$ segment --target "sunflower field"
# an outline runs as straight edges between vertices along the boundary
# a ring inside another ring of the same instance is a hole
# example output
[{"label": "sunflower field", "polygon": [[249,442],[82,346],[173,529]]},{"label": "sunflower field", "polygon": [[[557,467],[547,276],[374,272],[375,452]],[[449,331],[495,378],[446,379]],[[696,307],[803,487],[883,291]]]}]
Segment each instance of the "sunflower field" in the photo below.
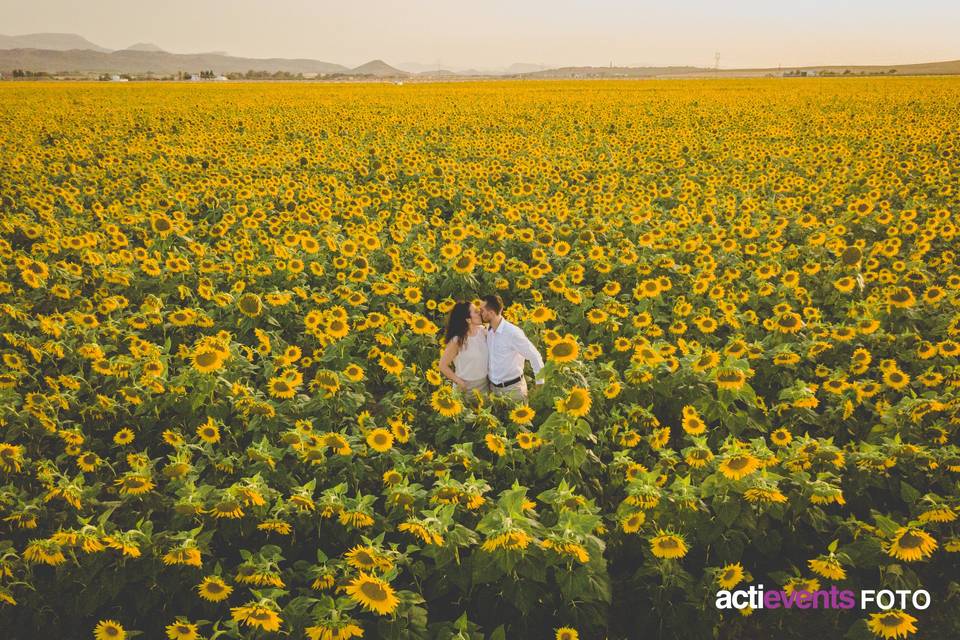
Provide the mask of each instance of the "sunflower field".
[{"label": "sunflower field", "polygon": [[[838,78],[675,81],[492,82],[431,84],[0,84],[0,634],[5,638],[258,638],[467,640],[673,638],[957,638],[960,629],[960,79]],[[546,382],[527,401],[460,395],[438,373],[442,328],[453,302],[493,292],[545,356]],[[839,589],[929,590],[931,606],[864,610],[717,609],[716,591],[759,585],[788,592]]]}]

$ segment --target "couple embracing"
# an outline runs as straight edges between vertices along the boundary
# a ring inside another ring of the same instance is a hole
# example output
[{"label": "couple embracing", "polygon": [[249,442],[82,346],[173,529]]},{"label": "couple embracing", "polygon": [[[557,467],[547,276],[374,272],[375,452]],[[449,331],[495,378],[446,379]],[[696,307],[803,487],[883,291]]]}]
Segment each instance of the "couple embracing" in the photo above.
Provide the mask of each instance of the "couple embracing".
[{"label": "couple embracing", "polygon": [[503,318],[503,301],[499,295],[487,295],[479,307],[467,301],[457,302],[452,309],[446,327],[446,347],[441,357],[439,366],[441,373],[464,392],[487,392],[498,395],[508,395],[519,401],[526,402],[528,393],[524,372],[524,361],[530,361],[537,385],[543,383],[542,377],[537,378],[544,365],[541,354],[526,336],[522,329]]}]

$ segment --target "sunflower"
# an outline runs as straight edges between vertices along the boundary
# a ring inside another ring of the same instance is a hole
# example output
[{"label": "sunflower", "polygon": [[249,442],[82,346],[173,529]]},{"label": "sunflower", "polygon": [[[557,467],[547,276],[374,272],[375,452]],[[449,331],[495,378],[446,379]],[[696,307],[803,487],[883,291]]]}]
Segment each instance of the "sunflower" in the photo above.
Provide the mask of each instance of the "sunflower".
[{"label": "sunflower", "polygon": [[528,450],[536,448],[541,444],[541,440],[536,434],[526,431],[520,431],[516,435],[517,444],[521,449]]},{"label": "sunflower", "polygon": [[548,321],[556,319],[556,313],[547,307],[541,305],[535,308],[529,313],[529,320],[535,324],[543,324]]},{"label": "sunflower", "polygon": [[613,380],[607,384],[603,391],[603,395],[608,399],[612,399],[620,395],[622,391],[622,386],[619,381]]},{"label": "sunflower", "polygon": [[94,637],[98,640],[124,640],[127,636],[126,632],[122,625],[115,620],[100,620],[94,629]]},{"label": "sunflower", "polygon": [[128,474],[123,477],[116,480],[115,483],[119,488],[120,493],[126,495],[140,495],[148,492],[155,488],[155,484],[149,477],[137,474]]},{"label": "sunflower", "polygon": [[199,549],[191,546],[181,546],[170,550],[162,558],[165,565],[179,565],[194,566],[198,567],[202,566],[202,557]]},{"label": "sunflower", "polygon": [[720,368],[716,371],[715,378],[718,389],[740,390],[746,383],[747,376],[745,372],[739,369],[731,368]]},{"label": "sunflower", "polygon": [[249,626],[258,627],[266,631],[279,631],[282,620],[276,611],[271,608],[262,605],[254,601],[252,601],[245,605],[231,608],[231,615],[234,620]]},{"label": "sunflower", "polygon": [[393,567],[393,562],[388,558],[380,553],[376,548],[370,546],[356,545],[344,555],[348,565],[360,570],[369,572],[374,570],[383,572],[388,571]]},{"label": "sunflower", "polygon": [[793,437],[789,430],[785,427],[781,427],[771,432],[770,437],[774,445],[782,447],[787,445],[792,441]]},{"label": "sunflower", "polygon": [[570,362],[576,359],[579,352],[579,348],[575,339],[572,335],[568,334],[564,337],[550,345],[547,352],[547,359],[561,363]]},{"label": "sunflower", "polygon": [[263,304],[259,295],[250,292],[246,292],[237,300],[237,306],[241,313],[252,318],[259,316],[262,312],[263,308]]},{"label": "sunflower", "polygon": [[241,505],[237,500],[227,499],[216,503],[208,512],[216,518],[222,518],[237,519],[244,517],[244,512]]},{"label": "sunflower", "polygon": [[344,376],[349,380],[353,382],[358,382],[364,380],[364,370],[358,365],[354,363],[350,363],[343,371]]},{"label": "sunflower", "polygon": [[929,509],[918,515],[918,520],[923,523],[928,522],[951,522],[957,519],[957,513],[950,507],[945,505],[941,505],[933,508]]},{"label": "sunflower", "polygon": [[692,412],[685,413],[682,419],[682,427],[687,434],[694,435],[699,435],[705,432],[706,429],[706,425],[695,410]]},{"label": "sunflower", "polygon": [[369,575],[361,570],[358,577],[354,578],[346,588],[346,592],[349,597],[363,606],[366,610],[386,616],[396,610],[399,600],[390,584],[373,575]]},{"label": "sunflower", "polygon": [[816,578],[812,578],[806,579],[798,577],[792,577],[785,582],[783,589],[787,595],[791,595],[792,593],[805,591],[811,593],[821,590],[821,582]]},{"label": "sunflower", "polygon": [[640,434],[635,429],[629,429],[620,433],[619,438],[619,442],[623,447],[632,448],[637,446],[641,440]]},{"label": "sunflower", "polygon": [[784,351],[776,355],[773,360],[775,365],[782,366],[790,366],[798,363],[801,359],[799,355],[788,351]]},{"label": "sunflower", "polygon": [[719,467],[722,474],[727,478],[733,480],[737,480],[745,477],[756,471],[760,467],[760,462],[756,457],[749,453],[743,452],[736,452],[726,457],[720,462]]},{"label": "sunflower", "polygon": [[350,325],[345,318],[332,318],[325,324],[325,333],[336,339],[342,338],[348,335],[350,331]]},{"label": "sunflower", "polygon": [[118,445],[126,445],[131,443],[136,438],[133,432],[130,428],[124,427],[116,432],[113,437],[113,441]]},{"label": "sunflower", "polygon": [[330,432],[323,434],[320,438],[320,445],[331,448],[333,451],[339,455],[349,455],[352,451],[349,443],[342,434],[334,432]]},{"label": "sunflower", "polygon": [[310,640],[349,640],[352,638],[358,638],[363,636],[364,632],[363,628],[351,622],[345,623],[341,620],[336,627],[321,625],[317,625],[306,627],[305,630]]},{"label": "sunflower", "polygon": [[684,460],[691,468],[699,469],[705,467],[714,458],[714,454],[708,448],[701,446],[690,448],[686,454]]},{"label": "sunflower", "polygon": [[575,386],[569,392],[566,398],[556,400],[556,409],[574,417],[581,417],[587,414],[591,408],[592,400],[588,389],[583,387]]},{"label": "sunflower", "polygon": [[338,520],[341,524],[356,527],[367,527],[373,525],[375,521],[370,515],[361,511],[354,511],[342,510],[338,516]]},{"label": "sunflower", "polygon": [[228,585],[218,576],[207,576],[196,588],[201,598],[213,602],[219,602],[228,598],[234,588]]},{"label": "sunflower", "polygon": [[662,558],[680,558],[686,555],[688,548],[683,537],[681,535],[660,529],[655,537],[650,539],[651,552],[657,557]]},{"label": "sunflower", "polygon": [[192,352],[190,357],[193,367],[198,371],[202,373],[210,373],[216,371],[222,367],[224,363],[224,359],[220,351],[207,346],[201,346]]},{"label": "sunflower", "polygon": [[906,561],[918,561],[930,556],[938,545],[937,540],[921,529],[913,527],[901,527],[896,532],[887,547],[887,555]]},{"label": "sunflower", "polygon": [[669,441],[671,430],[672,429],[668,426],[658,428],[654,429],[652,433],[648,436],[649,443],[652,449],[657,450],[663,448]]},{"label": "sunflower", "polygon": [[178,621],[169,625],[165,628],[166,633],[169,640],[196,640],[199,636],[196,624],[182,621]]},{"label": "sunflower", "polygon": [[488,537],[481,546],[482,551],[492,552],[499,548],[510,550],[523,550],[527,548],[531,541],[531,536],[522,530],[517,529]]},{"label": "sunflower", "polygon": [[845,276],[840,278],[833,283],[836,289],[843,293],[849,293],[856,287],[857,281],[853,277]]},{"label": "sunflower", "polygon": [[835,580],[842,580],[846,578],[846,572],[841,565],[838,559],[832,554],[828,556],[822,556],[808,561],[808,565],[813,572],[828,579]]},{"label": "sunflower", "polygon": [[404,480],[404,475],[395,469],[389,469],[382,474],[382,480],[385,486],[395,486]]},{"label": "sunflower", "polygon": [[26,562],[33,563],[42,563],[52,566],[56,566],[66,562],[66,558],[61,550],[61,546],[56,540],[48,539],[31,539],[24,552],[23,557]]},{"label": "sunflower", "polygon": [[192,309],[179,309],[169,314],[168,319],[171,324],[176,327],[185,327],[194,323],[197,318],[196,312]]},{"label": "sunflower", "polygon": [[814,504],[825,504],[836,503],[842,505],[846,503],[841,489],[830,485],[824,482],[815,482],[812,493],[810,497],[810,502]]},{"label": "sunflower", "polygon": [[744,492],[744,498],[749,502],[756,504],[766,503],[773,504],[780,504],[788,501],[787,497],[775,487],[765,486],[752,487]]},{"label": "sunflower", "polygon": [[297,392],[297,385],[285,376],[272,376],[268,382],[268,391],[272,397],[282,399],[289,399],[294,397]]},{"label": "sunflower", "polygon": [[530,424],[535,416],[535,411],[527,405],[519,405],[512,410],[509,415],[510,419],[515,423],[521,425],[525,425]]},{"label": "sunflower", "polygon": [[745,574],[742,566],[739,562],[734,564],[727,564],[716,573],[716,580],[718,584],[722,589],[731,590],[744,579]]},{"label": "sunflower", "polygon": [[902,389],[908,385],[910,381],[910,376],[899,369],[892,368],[887,370],[883,374],[883,380],[885,384],[893,389],[898,390]]},{"label": "sunflower", "polygon": [[[14,445],[6,442],[0,444],[0,468],[5,472],[19,472],[22,467],[23,458],[22,455],[24,450],[22,445]],[[95,459],[97,454],[92,454]]]},{"label": "sunflower", "polygon": [[470,252],[461,254],[453,263],[452,266],[455,271],[462,274],[467,274],[473,271],[476,264],[476,258]]},{"label": "sunflower", "polygon": [[452,396],[450,390],[446,387],[435,390],[431,395],[431,405],[437,412],[446,417],[452,417],[458,415],[463,411],[463,407],[462,403]]},{"label": "sunflower", "polygon": [[915,305],[916,300],[912,291],[908,287],[900,286],[902,287],[897,287],[888,292],[886,299],[891,306],[901,308],[909,308]]},{"label": "sunflower", "polygon": [[960,355],[960,343],[952,340],[945,340],[938,343],[937,348],[940,355],[944,357],[951,358]]},{"label": "sunflower", "polygon": [[804,322],[799,314],[792,312],[786,312],[778,316],[774,322],[774,329],[780,333],[789,334],[798,332],[803,328]]},{"label": "sunflower", "polygon": [[[99,467],[102,462],[101,458],[95,453],[91,451],[87,451],[78,456],[76,460],[76,464],[82,471],[89,472],[93,472]],[[0,443],[0,468],[7,470],[5,467],[4,460],[3,445]]]},{"label": "sunflower", "polygon": [[485,444],[490,451],[498,456],[503,456],[506,451],[506,444],[503,438],[494,434],[489,433],[485,435]]},{"label": "sunflower", "polygon": [[377,428],[372,430],[367,434],[366,441],[369,447],[378,452],[386,452],[392,447],[394,440],[394,436],[389,430],[382,428]]},{"label": "sunflower", "polygon": [[621,519],[620,523],[622,530],[626,533],[634,533],[638,532],[641,526],[646,521],[646,513],[643,511],[638,511]]},{"label": "sunflower", "polygon": [[153,231],[162,238],[167,237],[170,233],[174,231],[174,225],[168,216],[162,213],[158,213],[151,216],[150,225]]},{"label": "sunflower", "polygon": [[885,639],[904,638],[909,635],[917,632],[917,628],[914,624],[918,619],[900,610],[890,610],[879,613],[872,613],[867,623],[868,628],[877,636]]},{"label": "sunflower", "polygon": [[384,352],[380,355],[379,362],[380,366],[387,372],[395,375],[399,375],[403,371],[404,367],[403,361],[392,354]]},{"label": "sunflower", "polygon": [[218,426],[214,423],[213,419],[208,417],[208,420],[204,423],[198,426],[196,430],[197,435],[203,442],[210,443],[216,443],[220,441],[220,432]]},{"label": "sunflower", "polygon": [[579,635],[577,630],[569,627],[561,627],[556,629],[555,640],[579,640]]}]

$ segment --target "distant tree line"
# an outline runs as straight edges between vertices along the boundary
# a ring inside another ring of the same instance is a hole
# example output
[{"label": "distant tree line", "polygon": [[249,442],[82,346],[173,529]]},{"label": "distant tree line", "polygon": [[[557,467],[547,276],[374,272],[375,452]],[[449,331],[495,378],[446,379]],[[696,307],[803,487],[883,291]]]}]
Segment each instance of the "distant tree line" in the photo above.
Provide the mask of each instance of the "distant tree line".
[{"label": "distant tree line", "polygon": [[267,71],[253,70],[249,70],[245,72],[234,72],[225,74],[227,78],[236,80],[247,79],[272,79],[295,80],[303,80],[303,73],[294,73],[283,71],[277,71],[272,73]]},{"label": "distant tree line", "polygon": [[831,70],[823,70],[818,74],[822,76],[845,75],[879,75],[896,74],[898,69],[891,68],[886,71],[879,70],[877,71],[864,71],[862,70],[855,73],[849,69],[845,69],[842,74]]},{"label": "distant tree line", "polygon": [[41,71],[34,71],[19,69],[14,69],[11,74],[13,78],[35,78],[48,77],[51,75],[47,72]]}]

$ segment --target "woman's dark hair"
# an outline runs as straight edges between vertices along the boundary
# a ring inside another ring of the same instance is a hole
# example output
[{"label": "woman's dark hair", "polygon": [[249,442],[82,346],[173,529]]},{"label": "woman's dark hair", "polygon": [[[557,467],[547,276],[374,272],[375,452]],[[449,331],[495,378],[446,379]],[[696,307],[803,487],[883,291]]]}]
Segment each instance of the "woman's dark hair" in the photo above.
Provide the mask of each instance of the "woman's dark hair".
[{"label": "woman's dark hair", "polygon": [[466,341],[470,329],[471,309],[471,303],[467,301],[458,301],[453,307],[450,313],[446,327],[445,334],[445,338],[447,345],[455,336],[458,340],[458,345],[462,348]]}]

